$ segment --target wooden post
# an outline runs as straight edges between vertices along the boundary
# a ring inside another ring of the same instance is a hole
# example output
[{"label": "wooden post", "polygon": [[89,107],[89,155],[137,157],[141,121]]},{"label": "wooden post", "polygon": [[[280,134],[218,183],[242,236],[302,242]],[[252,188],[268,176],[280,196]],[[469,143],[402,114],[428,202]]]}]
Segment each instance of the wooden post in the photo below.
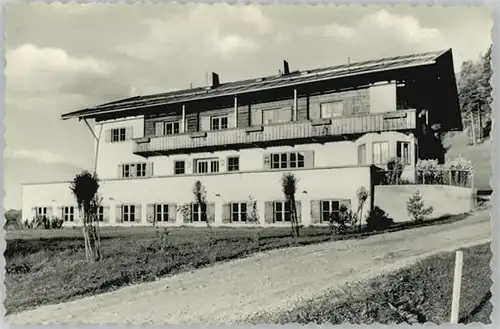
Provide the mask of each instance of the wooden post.
[{"label": "wooden post", "polygon": [[236,95],[234,98],[234,127],[238,127],[238,100]]},{"label": "wooden post", "polygon": [[459,310],[460,295],[461,281],[463,261],[463,252],[460,250],[456,251],[455,266],[453,282],[452,304],[451,309],[451,318],[450,320],[451,324],[458,324]]},{"label": "wooden post", "polygon": [[474,122],[474,118],[473,111],[470,112],[471,123],[471,127],[472,131],[471,129],[472,137],[472,145],[474,145],[476,144],[475,127]]},{"label": "wooden post", "polygon": [[292,120],[295,121],[297,120],[297,89],[294,89],[294,96],[293,107],[293,111]]},{"label": "wooden post", "polygon": [[183,103],[182,108],[182,114],[181,125],[182,129],[181,133],[185,133],[186,131],[186,124],[185,120],[186,122],[185,110],[185,106]]}]

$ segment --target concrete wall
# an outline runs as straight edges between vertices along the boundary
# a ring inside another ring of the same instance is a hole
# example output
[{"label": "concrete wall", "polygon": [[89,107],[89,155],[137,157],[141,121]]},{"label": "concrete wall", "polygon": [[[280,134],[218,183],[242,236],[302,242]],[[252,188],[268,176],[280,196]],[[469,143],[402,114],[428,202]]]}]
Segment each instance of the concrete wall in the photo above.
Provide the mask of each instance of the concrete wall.
[{"label": "concrete wall", "polygon": [[[215,202],[215,225],[221,225],[222,205],[232,201],[256,200],[260,222],[264,225],[265,211],[265,202],[284,200],[281,188],[280,181],[284,171],[278,171],[233,173],[229,174],[214,174],[201,177],[193,175],[129,179],[125,180],[103,180],[100,191],[103,198],[103,206],[110,206],[110,221],[103,225],[115,225],[115,209],[117,204],[142,204],[142,222],[138,224],[123,223],[119,225],[151,225],[146,222],[146,205],[153,203],[173,203],[179,205],[193,201],[192,188],[195,181],[199,179],[207,190],[207,202]],[[305,226],[310,224],[310,205],[312,200],[331,199],[350,199],[353,210],[357,208],[356,190],[362,186],[369,190],[370,178],[370,166],[346,166],[344,167],[327,167],[293,171],[299,180],[296,199],[301,202],[301,212],[302,222]],[[28,184],[23,186],[23,219],[32,220],[32,208],[40,206],[55,207],[76,205],[74,198],[69,189],[69,182],[62,183]],[[182,225],[182,217],[179,213],[175,225]]]},{"label": "concrete wall", "polygon": [[424,202],[425,207],[433,207],[435,211],[428,217],[437,218],[446,215],[452,215],[464,213],[471,211],[475,205],[474,189],[453,186],[431,185],[401,185],[397,186],[393,185],[391,186],[375,186],[375,205],[382,209],[396,222],[401,222],[410,220],[407,210],[406,203],[415,192],[419,190]]}]

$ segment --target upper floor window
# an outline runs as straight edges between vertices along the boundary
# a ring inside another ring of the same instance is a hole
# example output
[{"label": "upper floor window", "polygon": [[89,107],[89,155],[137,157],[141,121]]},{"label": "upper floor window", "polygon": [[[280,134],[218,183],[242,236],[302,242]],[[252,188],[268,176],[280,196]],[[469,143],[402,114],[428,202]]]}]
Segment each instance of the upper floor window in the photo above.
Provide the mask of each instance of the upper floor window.
[{"label": "upper floor window", "polygon": [[185,162],[184,160],[174,161],[174,174],[177,175],[185,174]]},{"label": "upper floor window", "polygon": [[286,107],[284,108],[265,110],[262,111],[262,122],[265,126],[267,124],[277,123],[288,122],[292,120],[292,114],[291,107]]},{"label": "upper floor window", "polygon": [[118,142],[125,141],[126,139],[126,128],[113,128],[115,129],[111,129],[111,142]]},{"label": "upper floor window", "polygon": [[389,143],[387,142],[374,142],[372,146],[373,150],[373,164],[385,164],[388,162],[389,158]]},{"label": "upper floor window", "polygon": [[211,120],[211,130],[216,130],[227,129],[228,127],[228,117],[226,116],[219,116],[217,117],[212,117]]},{"label": "upper floor window", "polygon": [[131,164],[126,164],[120,165],[121,169],[121,177],[142,177],[151,176],[152,174],[152,163],[133,163]]},{"label": "upper floor window", "polygon": [[332,102],[320,103],[321,118],[330,118],[339,117],[344,115],[344,106],[343,101],[336,101]]},{"label": "upper floor window", "polygon": [[219,172],[219,160],[217,159],[199,159],[195,161],[195,165],[196,173],[215,173]]},{"label": "upper floor window", "polygon": [[411,163],[410,154],[410,143],[408,142],[402,142],[398,141],[397,144],[397,157],[401,159],[402,160],[404,164],[409,164]]},{"label": "upper floor window", "polygon": [[247,220],[247,204],[245,203],[232,203],[231,206],[232,213],[231,218],[232,222],[246,222]]},{"label": "upper floor window", "polygon": [[358,164],[361,165],[365,165],[366,163],[366,144],[362,144],[358,146]]},{"label": "upper floor window", "polygon": [[230,157],[229,156],[227,165],[228,167],[228,171],[232,172],[235,171],[239,171],[239,157]]},{"label": "upper floor window", "polygon": [[75,221],[74,220],[74,207],[72,206],[67,206],[63,207],[63,220],[66,222],[70,221],[71,222]]},{"label": "upper floor window", "polygon": [[179,134],[180,130],[180,122],[176,121],[177,122],[166,122],[165,125],[165,135]]},{"label": "upper floor window", "polygon": [[286,153],[275,153],[271,154],[271,168],[274,169],[299,168],[303,168],[305,165],[304,160],[306,155],[302,152],[288,152]]}]

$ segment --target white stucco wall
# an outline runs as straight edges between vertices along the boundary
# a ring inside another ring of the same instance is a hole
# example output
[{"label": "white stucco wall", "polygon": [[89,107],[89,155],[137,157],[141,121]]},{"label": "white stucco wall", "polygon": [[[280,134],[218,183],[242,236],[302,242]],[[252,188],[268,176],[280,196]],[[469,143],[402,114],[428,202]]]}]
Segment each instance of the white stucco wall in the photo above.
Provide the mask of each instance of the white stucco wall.
[{"label": "white stucco wall", "polygon": [[[215,225],[221,225],[222,204],[233,201],[245,201],[251,198],[257,201],[260,223],[264,223],[265,201],[275,201],[284,199],[280,184],[280,180],[284,171],[269,171],[267,172],[250,172],[226,174],[196,175],[127,179],[103,180],[100,191],[103,198],[103,206],[110,206],[110,222],[105,225],[115,225],[115,205],[120,204],[133,203],[142,205],[142,220],[140,224],[123,223],[119,225],[151,225],[146,222],[146,205],[152,203],[174,203],[179,205],[193,201],[192,188],[196,180],[200,180],[207,191],[207,201],[215,203]],[[328,167],[293,171],[299,180],[296,198],[301,201],[302,209],[302,223],[308,226],[310,222],[310,200],[327,199],[350,199],[353,210],[357,208],[356,192],[358,188],[362,186],[369,190],[370,178],[370,168],[366,166],[347,166],[345,167]],[[23,219],[31,220],[31,208],[37,206],[49,206],[74,205],[75,201],[69,189],[69,182],[64,183],[28,184],[23,186]],[[176,225],[183,225],[182,218],[179,213]]]}]

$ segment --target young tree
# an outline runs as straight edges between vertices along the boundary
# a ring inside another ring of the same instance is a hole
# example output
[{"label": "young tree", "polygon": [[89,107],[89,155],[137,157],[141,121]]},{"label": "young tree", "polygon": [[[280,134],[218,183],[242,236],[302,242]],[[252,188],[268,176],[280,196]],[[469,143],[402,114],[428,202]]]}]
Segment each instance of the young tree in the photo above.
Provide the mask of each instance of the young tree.
[{"label": "young tree", "polygon": [[83,224],[82,228],[84,236],[86,259],[92,261],[97,261],[102,259],[102,251],[100,241],[100,235],[98,229],[98,220],[97,215],[100,204],[100,198],[98,195],[98,191],[100,184],[99,180],[95,174],[92,174],[87,171],[86,170],[76,176],[71,184],[70,189],[75,197],[81,215],[83,215],[81,219]]},{"label": "young tree", "polygon": [[212,234],[212,230],[207,213],[207,203],[206,194],[207,196],[206,190],[202,183],[198,180],[199,181],[196,181],[193,187],[193,191],[194,199],[195,203],[198,205],[199,209],[200,216],[204,219],[209,230]]},{"label": "young tree", "polygon": [[290,219],[292,231],[292,237],[299,237],[299,229],[297,213],[296,206],[295,196],[297,188],[298,180],[292,173],[284,173],[282,177],[281,186],[282,184],[282,190],[284,194],[286,202],[290,208]]},{"label": "young tree", "polygon": [[418,189],[410,198],[407,202],[407,209],[408,213],[412,219],[416,222],[421,222],[425,220],[433,211],[433,207],[425,208],[424,202],[421,195]]}]

